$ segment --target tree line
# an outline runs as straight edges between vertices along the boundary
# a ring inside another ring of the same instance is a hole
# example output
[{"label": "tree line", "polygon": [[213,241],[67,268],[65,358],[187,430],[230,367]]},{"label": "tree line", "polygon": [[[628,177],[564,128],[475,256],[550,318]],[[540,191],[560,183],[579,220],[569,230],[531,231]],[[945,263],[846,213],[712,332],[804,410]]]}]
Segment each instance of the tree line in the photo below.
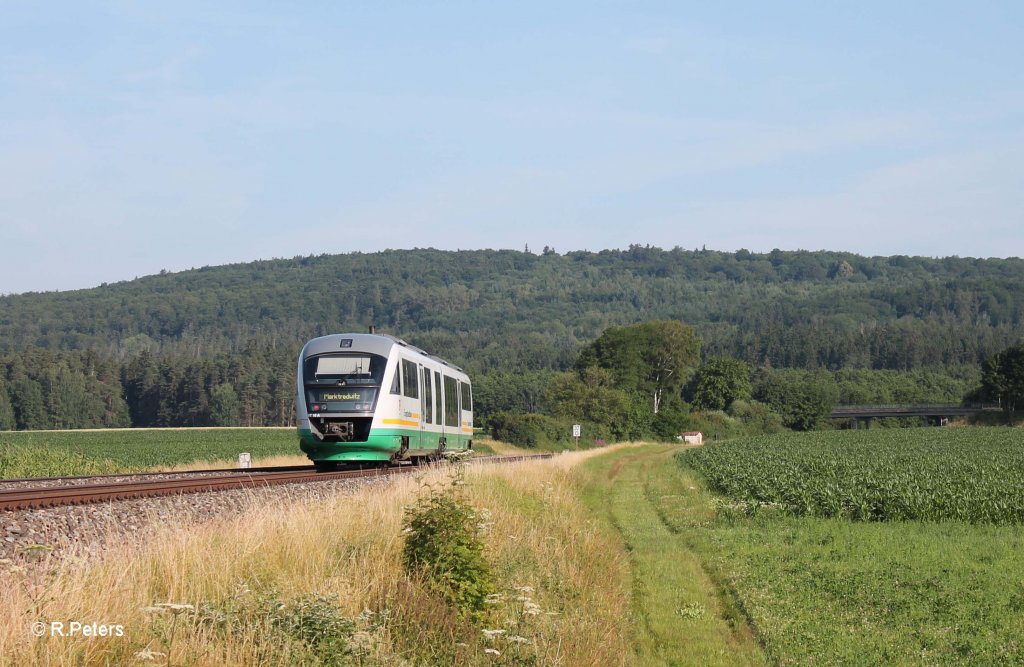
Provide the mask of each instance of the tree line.
[{"label": "tree line", "polygon": [[[371,324],[465,367],[474,379],[479,419],[489,422],[500,413],[526,413],[553,419],[568,418],[567,398],[586,386],[594,416],[630,405],[632,422],[656,421],[666,433],[683,422],[678,414],[716,413],[799,423],[798,417],[763,413],[771,398],[814,385],[841,403],[955,401],[971,390],[995,396],[981,385],[982,365],[1024,338],[1024,261],[1013,259],[870,257],[828,252],[731,253],[636,246],[623,250],[536,254],[505,250],[447,252],[427,249],[303,257],[167,273],[75,292],[32,293],[0,297],[0,428],[67,428],[129,426],[279,425],[292,423],[295,355],[309,337],[342,331],[362,331]],[[636,381],[637,358],[619,359],[611,350],[634,347],[614,338],[636,322],[686,322],[690,349],[699,340],[698,355],[681,390],[653,394],[634,405]],[[730,387],[738,367],[749,369],[750,391],[734,402],[708,397],[714,387]]]},{"label": "tree line", "polygon": [[908,370],[935,367],[973,366],[1019,340],[1024,328],[1024,261],[1017,259],[870,257],[831,252],[722,253],[711,250],[662,249],[636,245],[624,250],[536,254],[507,250],[449,252],[426,249],[301,257],[165,273],[93,289],[0,296],[0,353],[36,347],[52,350],[94,350],[123,362],[145,350],[159,357],[196,359],[260,348],[292,347],[318,335],[378,326],[478,372],[498,369],[563,371],[573,365],[580,350],[609,327],[649,320],[679,320],[693,326],[703,341],[704,355],[738,358],[758,367],[818,369],[863,368]]},{"label": "tree line", "polygon": [[[981,366],[950,371],[846,369],[836,371],[755,367],[740,359],[725,357],[702,358],[702,341],[692,328],[675,321],[657,321],[610,328],[581,350],[572,367],[564,371],[494,369],[472,375],[477,422],[489,426],[530,421],[537,430],[564,435],[566,422],[586,421],[596,438],[667,437],[685,428],[706,428],[709,413],[733,418],[732,427],[759,432],[780,427],[815,428],[835,403],[955,403],[962,400],[999,402],[1012,414],[1024,400],[1024,345],[1013,346],[990,357]],[[155,355],[145,350],[123,361],[91,351],[57,351],[35,348],[0,355],[0,430],[138,427],[291,425],[294,417],[296,349],[253,346],[238,354],[221,353],[203,359]]]},{"label": "tree line", "polygon": [[835,403],[959,403],[964,396],[1010,385],[991,383],[992,369],[1020,365],[1024,377],[1024,362],[1005,362],[1009,352],[1001,352],[984,364],[982,376],[977,369],[957,377],[943,372],[846,369],[841,371],[757,368],[740,359],[724,357],[701,358],[702,342],[692,328],[675,321],[652,321],[610,328],[581,351],[572,370],[559,374],[485,376],[476,393],[486,422],[495,437],[526,446],[569,444],[570,424],[581,424],[590,439],[635,440],[652,438],[669,440],[690,429],[728,436],[774,432],[782,429],[809,430],[826,425]]},{"label": "tree line", "polygon": [[158,358],[146,351],[124,362],[102,357],[93,351],[53,351],[31,348],[18,353],[0,354],[0,430],[136,427],[247,426],[287,425],[293,423],[295,396],[295,358],[285,350],[251,349],[241,354],[220,354],[207,359],[190,360],[180,357]]}]

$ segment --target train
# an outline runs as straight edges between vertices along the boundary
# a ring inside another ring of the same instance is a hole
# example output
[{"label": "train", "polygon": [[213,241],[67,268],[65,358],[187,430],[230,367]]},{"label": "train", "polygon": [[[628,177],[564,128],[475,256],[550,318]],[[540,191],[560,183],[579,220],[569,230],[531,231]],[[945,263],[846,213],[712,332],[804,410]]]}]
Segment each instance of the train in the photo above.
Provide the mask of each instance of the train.
[{"label": "train", "polygon": [[473,445],[473,398],[470,378],[461,368],[393,336],[373,333],[341,333],[314,338],[304,345],[298,359],[297,372],[296,419],[301,449],[319,469],[330,469],[344,463],[358,462],[381,464],[420,463],[445,457],[455,452],[469,452]]}]

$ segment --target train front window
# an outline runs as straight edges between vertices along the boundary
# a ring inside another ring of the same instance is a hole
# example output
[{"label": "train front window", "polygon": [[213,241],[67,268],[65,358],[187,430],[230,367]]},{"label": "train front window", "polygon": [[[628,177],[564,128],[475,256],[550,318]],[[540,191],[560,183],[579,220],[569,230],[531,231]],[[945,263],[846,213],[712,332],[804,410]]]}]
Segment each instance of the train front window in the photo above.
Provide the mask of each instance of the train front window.
[{"label": "train front window", "polygon": [[324,355],[308,358],[304,364],[307,403],[311,412],[320,413],[343,412],[371,412],[374,408],[387,361],[383,356],[356,353]]},{"label": "train front window", "polygon": [[333,354],[311,357],[305,361],[305,383],[312,384],[343,386],[380,386],[387,360],[379,355],[363,354]]}]

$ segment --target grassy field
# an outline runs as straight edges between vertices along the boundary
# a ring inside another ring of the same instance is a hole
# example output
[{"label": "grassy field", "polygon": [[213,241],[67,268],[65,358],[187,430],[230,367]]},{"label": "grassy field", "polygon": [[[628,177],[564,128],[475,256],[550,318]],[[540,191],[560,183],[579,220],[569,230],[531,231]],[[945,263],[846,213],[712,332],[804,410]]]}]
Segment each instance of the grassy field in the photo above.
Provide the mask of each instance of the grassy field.
[{"label": "grassy field", "polygon": [[[645,482],[665,524],[699,554],[708,572],[744,613],[771,663],[807,665],[905,665],[1024,664],[1024,527],[1018,524],[993,525],[993,519],[1008,521],[1020,515],[1019,489],[1024,472],[1020,463],[1021,431],[1005,429],[917,429],[897,432],[841,432],[800,434],[716,445],[678,455],[678,466],[668,466]],[[923,516],[942,520],[880,520],[897,514],[892,507],[913,507]],[[697,468],[730,496],[725,498],[706,492],[702,476],[689,467]],[[865,489],[873,489],[872,501],[878,512],[858,513],[855,509],[864,499]],[[1007,499],[1000,501],[987,489],[1007,489]],[[950,517],[975,518],[976,523]]]},{"label": "grassy field", "polygon": [[122,429],[86,431],[54,431],[0,432],[0,478],[92,474],[164,469],[197,461],[236,463],[239,452],[250,452],[255,460],[286,454],[300,454],[296,432],[291,428],[197,428],[193,429]]},{"label": "grassy field", "polygon": [[[385,486],[364,487],[316,502],[282,502],[272,494],[254,495],[250,511],[200,524],[165,518],[145,530],[145,540],[131,546],[114,536],[104,559],[68,560],[39,567],[0,562],[4,602],[0,607],[0,665],[108,665],[139,664],[280,666],[351,665],[529,665],[630,666],[628,568],[621,546],[609,532],[595,529],[588,507],[581,501],[574,468],[594,452],[579,452],[537,462],[467,468],[455,488],[451,469],[428,469],[418,476],[404,475]],[[474,526],[484,543],[493,591],[483,612],[467,617],[443,602],[427,585],[402,568],[403,514],[433,489],[454,487],[460,502],[474,507]],[[124,625],[124,637],[71,637],[34,639],[28,629],[34,620],[76,619]]]},{"label": "grassy field", "polygon": [[[251,452],[254,465],[301,465],[309,461],[299,449],[296,431],[290,427],[277,428],[207,428],[0,432],[0,479],[9,478],[96,474],[161,470],[180,470],[235,466],[240,452]],[[482,438],[474,443],[474,453],[479,455],[531,453],[508,444]]]},{"label": "grassy field", "polygon": [[745,620],[728,598],[723,597],[705,570],[700,555],[692,549],[685,538],[664,521],[661,511],[662,494],[679,494],[672,478],[666,475],[666,465],[671,466],[671,455],[679,447],[667,446],[642,446],[623,449],[589,461],[580,472],[584,500],[604,529],[616,536],[618,543],[613,554],[627,559],[630,565],[627,579],[623,584],[631,593],[631,613],[625,620],[629,629],[630,648],[627,664],[639,666],[742,666],[767,664]]},{"label": "grassy field", "polygon": [[[249,513],[200,525],[163,521],[138,545],[114,544],[103,560],[57,563],[47,573],[0,562],[0,584],[10,602],[0,607],[0,656],[18,656],[17,664],[121,664],[149,651],[160,654],[156,664],[561,665],[1024,665],[1024,525],[987,520],[881,520],[890,514],[854,516],[847,503],[813,505],[815,514],[739,491],[731,498],[709,490],[705,476],[746,457],[766,459],[762,477],[792,468],[810,489],[835,470],[861,470],[862,459],[871,459],[875,487],[893,489],[899,480],[929,479],[919,470],[947,474],[950,452],[964,453],[968,441],[982,454],[972,459],[981,481],[998,485],[1024,476],[1006,462],[1016,460],[1005,429],[961,429],[968,435],[936,428],[898,432],[793,434],[769,440],[774,450],[766,453],[754,439],[692,449],[666,445],[622,446],[509,466],[468,468],[462,496],[472,507],[494,583],[493,605],[477,616],[460,615],[402,569],[403,513],[431,488],[450,483],[452,473],[439,469],[317,503],[281,503],[255,497]],[[34,641],[22,626],[31,618],[113,619],[126,625],[126,639]],[[913,456],[886,456],[894,442]],[[958,487],[963,498],[974,497],[976,483]]]}]

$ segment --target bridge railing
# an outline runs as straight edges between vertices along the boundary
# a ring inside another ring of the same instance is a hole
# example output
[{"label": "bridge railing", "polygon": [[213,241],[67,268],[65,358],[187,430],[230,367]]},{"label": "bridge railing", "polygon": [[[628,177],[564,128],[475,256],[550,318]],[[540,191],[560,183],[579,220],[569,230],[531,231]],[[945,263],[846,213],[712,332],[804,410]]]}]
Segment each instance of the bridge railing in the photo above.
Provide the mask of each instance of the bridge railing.
[{"label": "bridge railing", "polygon": [[976,411],[996,411],[1002,409],[996,404],[970,403],[962,404],[847,404],[833,406],[832,415],[847,413],[858,413],[875,411],[884,412],[916,412],[931,411],[937,413],[945,411],[955,412]]}]

